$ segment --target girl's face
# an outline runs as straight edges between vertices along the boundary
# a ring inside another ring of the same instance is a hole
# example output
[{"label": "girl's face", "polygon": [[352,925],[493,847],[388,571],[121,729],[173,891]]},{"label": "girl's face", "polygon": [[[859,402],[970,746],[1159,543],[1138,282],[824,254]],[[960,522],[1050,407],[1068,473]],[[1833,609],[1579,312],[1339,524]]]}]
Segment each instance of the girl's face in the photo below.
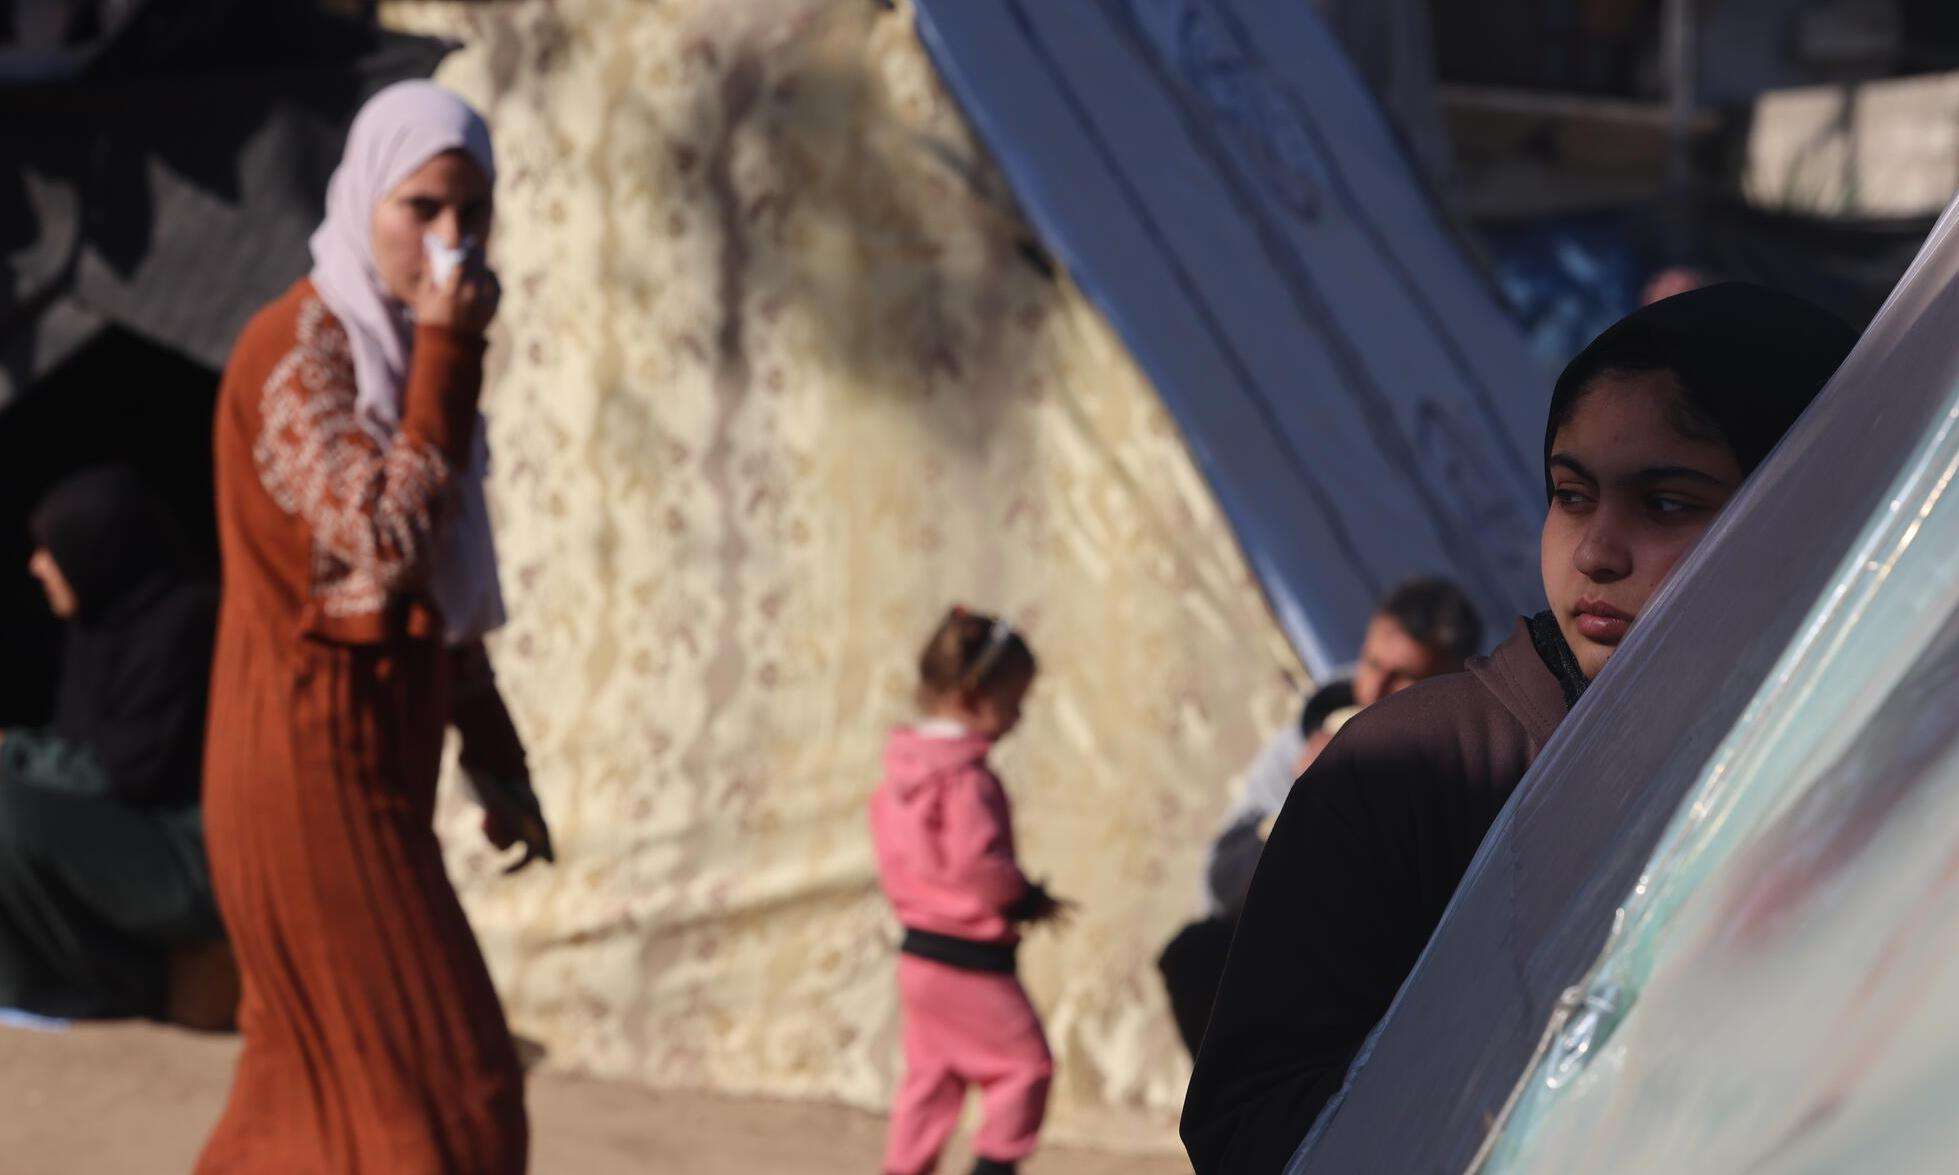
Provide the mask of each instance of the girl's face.
[{"label": "girl's face", "polygon": [[1555,433],[1550,460],[1552,495],[1541,538],[1541,571],[1547,598],[1563,634],[1586,677],[1595,677],[1657,590],[1738,489],[1744,477],[1732,449],[1722,440],[1690,435],[1675,423],[1679,392],[1669,372],[1601,375],[1580,397],[1569,421]]},{"label": "girl's face", "polygon": [[413,302],[425,268],[424,235],[433,234],[451,249],[459,246],[464,238],[474,238],[480,245],[487,244],[493,216],[490,185],[481,168],[464,152],[452,151],[437,155],[404,180],[375,207],[372,220],[373,250],[377,272],[388,295],[405,305]]}]

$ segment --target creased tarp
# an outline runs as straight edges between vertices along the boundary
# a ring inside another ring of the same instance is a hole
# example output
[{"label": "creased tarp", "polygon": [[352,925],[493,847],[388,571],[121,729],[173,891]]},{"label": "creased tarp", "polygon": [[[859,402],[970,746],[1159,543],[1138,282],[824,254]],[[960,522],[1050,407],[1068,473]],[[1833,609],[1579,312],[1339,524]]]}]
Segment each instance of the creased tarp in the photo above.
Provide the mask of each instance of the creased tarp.
[{"label": "creased tarp", "polygon": [[1046,242],[1123,335],[1182,429],[1286,631],[1316,675],[1350,652],[1382,591],[1407,574],[1446,573],[1469,587],[1492,622],[1506,620],[1536,593],[1537,460],[1544,386],[1519,332],[1436,216],[1374,101],[1310,5],[1236,0],[1102,0],[1098,2],[919,0],[918,23],[929,50]]},{"label": "creased tarp", "polygon": [[1923,438],[1936,427],[1959,370],[1959,293],[1950,286],[1959,261],[1950,212],[1829,387],[1680,569],[1528,775],[1481,848],[1436,935],[1349,1079],[1349,1089],[1323,1116],[1291,1164],[1294,1172],[1377,1170],[1459,1172],[1469,1164],[1542,1038],[1565,990],[1584,978],[1649,856],[1701,769],[1766,677]]},{"label": "creased tarp", "polygon": [[219,369],[245,320],[307,269],[306,240],[318,222],[327,178],[339,156],[346,126],[366,96],[391,81],[429,74],[449,47],[432,39],[389,35],[377,39],[356,31],[320,47],[320,59],[206,68],[189,76],[87,78],[59,85],[0,90],[0,318],[0,406],[67,358],[109,322]]}]

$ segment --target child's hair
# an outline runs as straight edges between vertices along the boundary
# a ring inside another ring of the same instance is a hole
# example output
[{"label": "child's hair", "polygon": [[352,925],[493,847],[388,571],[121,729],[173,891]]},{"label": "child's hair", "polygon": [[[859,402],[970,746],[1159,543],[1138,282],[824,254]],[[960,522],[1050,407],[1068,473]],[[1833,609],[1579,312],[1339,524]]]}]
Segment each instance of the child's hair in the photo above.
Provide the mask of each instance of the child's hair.
[{"label": "child's hair", "polygon": [[1481,651],[1483,626],[1473,603],[1460,587],[1449,581],[1437,578],[1417,578],[1400,584],[1386,599],[1377,612],[1393,621],[1414,641],[1458,664]]},{"label": "child's hair", "polygon": [[919,704],[927,708],[949,698],[980,696],[993,689],[1032,680],[1038,665],[1026,640],[1002,620],[954,606],[933,634],[919,657]]}]

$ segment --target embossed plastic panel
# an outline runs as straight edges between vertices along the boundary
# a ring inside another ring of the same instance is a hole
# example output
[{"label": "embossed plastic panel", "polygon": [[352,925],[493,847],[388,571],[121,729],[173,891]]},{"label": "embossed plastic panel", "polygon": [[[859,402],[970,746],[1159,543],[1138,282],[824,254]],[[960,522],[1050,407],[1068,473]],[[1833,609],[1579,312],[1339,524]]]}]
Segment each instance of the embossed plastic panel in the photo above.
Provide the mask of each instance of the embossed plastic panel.
[{"label": "embossed plastic panel", "polygon": [[1309,3],[1207,0],[917,0],[918,25],[928,48],[1046,243],[1116,327],[1178,422],[1288,635],[1316,678],[1351,656],[1378,595],[1403,576],[1446,573],[1469,587],[1496,628],[1535,599],[1542,406],[1549,391],[1517,328],[1431,206],[1381,111]]}]

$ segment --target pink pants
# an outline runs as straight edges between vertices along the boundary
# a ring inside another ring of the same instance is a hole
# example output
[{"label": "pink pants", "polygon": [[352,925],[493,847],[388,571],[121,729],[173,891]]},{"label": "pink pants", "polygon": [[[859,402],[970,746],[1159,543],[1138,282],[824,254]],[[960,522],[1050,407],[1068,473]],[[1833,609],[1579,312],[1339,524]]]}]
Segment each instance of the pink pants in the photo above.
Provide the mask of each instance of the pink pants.
[{"label": "pink pants", "polygon": [[968,1084],[981,1087],[983,1118],[974,1146],[976,1156],[1015,1163],[1033,1152],[1044,1113],[1053,1064],[1038,1016],[1016,976],[970,971],[902,954],[897,965],[906,1069],[891,1111],[884,1168],[889,1175],[920,1175],[933,1169],[960,1116]]}]

